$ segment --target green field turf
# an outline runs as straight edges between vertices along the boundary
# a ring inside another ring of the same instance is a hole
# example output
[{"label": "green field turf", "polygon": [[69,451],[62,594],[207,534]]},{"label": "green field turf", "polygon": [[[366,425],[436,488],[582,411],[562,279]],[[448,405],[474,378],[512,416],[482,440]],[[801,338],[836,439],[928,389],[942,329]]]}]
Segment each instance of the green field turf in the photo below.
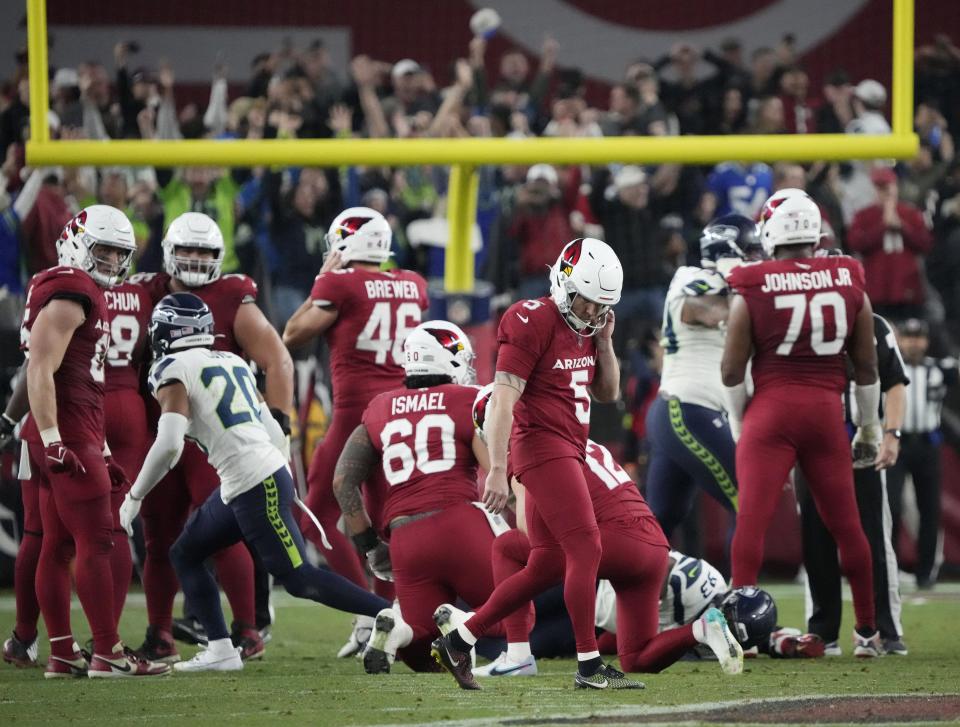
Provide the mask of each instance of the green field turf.
[{"label": "green field turf", "polygon": [[[573,660],[540,660],[541,677],[487,680],[483,692],[461,692],[447,674],[415,674],[398,664],[391,675],[365,676],[358,661],[333,657],[349,632],[350,616],[277,594],[277,623],[265,659],[229,676],[206,674],[143,680],[43,680],[40,670],[18,670],[0,663],[0,725],[141,724],[263,725],[268,724],[416,724],[474,719],[479,724],[512,719],[584,716],[628,707],[636,713],[650,707],[768,697],[793,697],[806,695],[923,694],[960,692],[960,627],[960,587],[946,585],[931,595],[906,594],[903,618],[910,655],[859,662],[850,655],[849,637],[843,637],[844,657],[811,661],[749,660],[743,676],[725,677],[714,662],[683,662],[658,675],[645,675],[646,690],[630,692],[588,692],[572,689]],[[783,625],[801,625],[802,599],[797,585],[771,587],[779,605]],[[146,622],[142,594],[132,594],[120,631],[133,646],[138,645]],[[0,626],[5,636],[13,622],[12,593],[0,593]],[[86,639],[86,625],[77,609],[74,621],[79,639]],[[844,632],[851,625],[850,602],[846,606]],[[44,641],[40,659],[47,657]]]}]

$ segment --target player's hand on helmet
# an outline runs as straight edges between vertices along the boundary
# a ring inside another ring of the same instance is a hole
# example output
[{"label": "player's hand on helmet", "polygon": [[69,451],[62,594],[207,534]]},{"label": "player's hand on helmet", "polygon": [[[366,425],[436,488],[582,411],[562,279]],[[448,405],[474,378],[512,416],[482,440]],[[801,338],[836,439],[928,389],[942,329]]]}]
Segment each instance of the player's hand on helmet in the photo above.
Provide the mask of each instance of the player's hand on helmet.
[{"label": "player's hand on helmet", "polygon": [[85,468],[78,456],[70,449],[64,445],[62,441],[52,441],[45,448],[45,454],[46,462],[51,472],[60,474],[64,473],[74,476],[87,473]]},{"label": "player's hand on helmet", "polygon": [[366,557],[369,568],[374,575],[381,580],[392,582],[394,580],[390,556],[389,547],[386,543],[379,541],[376,546],[366,552]]},{"label": "player's hand on helmet", "polygon": [[597,332],[597,340],[611,342],[615,326],[615,313],[613,310],[609,310],[607,314],[605,325]]},{"label": "player's hand on helmet", "polygon": [[121,465],[111,455],[105,456],[105,462],[110,479],[112,490],[117,491],[127,487],[130,483],[128,477]]},{"label": "player's hand on helmet", "polygon": [[0,415],[0,451],[5,451],[11,446],[14,441],[14,430],[16,426],[16,422],[4,413]]},{"label": "player's hand on helmet", "polygon": [[506,505],[509,497],[510,491],[507,479],[506,474],[502,469],[492,469],[487,476],[482,501],[485,507],[491,512],[495,514],[502,512]]},{"label": "player's hand on helmet", "polygon": [[852,442],[853,469],[863,469],[875,466],[878,460],[882,436],[881,428],[879,424],[858,427]]},{"label": "player's hand on helmet", "polygon": [[135,498],[132,494],[128,492],[119,510],[119,514],[120,524],[131,538],[133,535],[133,523],[140,511],[142,502],[142,498]]},{"label": "player's hand on helmet", "polygon": [[325,258],[319,273],[322,274],[336,270],[337,270],[343,267],[342,257],[340,252],[337,249],[329,253]]},{"label": "player's hand on helmet", "polygon": [[878,471],[890,468],[896,463],[899,456],[900,440],[893,436],[884,435],[882,439],[876,459],[874,463],[874,469]]}]

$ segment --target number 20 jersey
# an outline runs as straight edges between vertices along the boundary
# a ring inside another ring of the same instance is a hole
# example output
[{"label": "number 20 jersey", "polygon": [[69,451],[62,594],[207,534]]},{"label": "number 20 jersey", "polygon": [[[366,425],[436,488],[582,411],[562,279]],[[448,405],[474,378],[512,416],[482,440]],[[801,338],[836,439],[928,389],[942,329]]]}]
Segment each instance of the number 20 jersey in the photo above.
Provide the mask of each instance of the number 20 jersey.
[{"label": "number 20 jersey", "polygon": [[555,303],[547,297],[515,303],[504,313],[499,326],[496,371],[512,374],[526,381],[526,386],[514,410],[514,422],[510,445],[513,468],[517,475],[548,460],[564,457],[576,457],[583,461],[589,431],[591,402],[589,390],[596,368],[596,351],[593,337],[580,337],[564,321]]},{"label": "number 20 jersey", "polygon": [[729,274],[728,282],[746,301],[750,314],[754,352],[752,363],[752,376],[758,393],[767,387],[797,385],[844,391],[846,384],[845,350],[857,316],[864,303],[865,277],[861,263],[849,257],[830,257],[774,260],[740,265]]},{"label": "number 20 jersey", "polygon": [[221,498],[226,503],[255,486],[286,465],[283,455],[271,442],[269,435],[259,416],[259,405],[254,377],[247,363],[236,354],[201,348],[192,348],[166,355],[153,363],[148,383],[154,397],[164,385],[179,381],[186,388],[190,406],[190,418],[187,436],[195,441],[206,453],[210,463],[217,471],[221,484]]}]

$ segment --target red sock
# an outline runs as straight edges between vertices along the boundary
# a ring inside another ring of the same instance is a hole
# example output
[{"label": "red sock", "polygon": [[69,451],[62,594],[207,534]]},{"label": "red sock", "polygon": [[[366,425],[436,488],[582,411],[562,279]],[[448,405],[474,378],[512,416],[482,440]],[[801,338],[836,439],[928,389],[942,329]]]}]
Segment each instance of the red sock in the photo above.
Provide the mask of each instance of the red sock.
[{"label": "red sock", "polygon": [[[494,580],[495,584],[499,584],[515,574],[520,572],[526,564],[530,553],[530,545],[526,535],[518,530],[513,529],[494,539],[491,555]],[[536,616],[531,602],[516,610],[502,620],[508,643],[521,643],[529,641],[529,636]]]},{"label": "red sock", "polygon": [[605,631],[597,637],[598,649],[602,655],[615,655],[618,653],[617,648],[617,639],[616,634]]},{"label": "red sock", "polygon": [[149,624],[168,632],[172,630],[172,617],[174,600],[179,588],[179,583],[169,557],[169,550],[176,538],[176,533],[170,538],[167,533],[155,532],[164,526],[145,517],[143,521],[146,551],[146,555],[143,570],[143,586],[146,599]]},{"label": "red sock", "polygon": [[40,614],[40,608],[36,591],[36,575],[42,544],[42,533],[25,530],[16,556],[14,577],[16,610],[16,619],[15,632],[18,639],[26,644],[32,642],[37,637],[37,625]]},{"label": "red sock", "polygon": [[244,543],[239,542],[221,551],[214,556],[215,568],[219,582],[229,601],[234,621],[240,622],[251,627],[256,623],[254,588],[253,561]]},{"label": "red sock", "polygon": [[113,598],[114,612],[118,620],[124,608],[132,574],[132,557],[129,543],[126,532],[122,529],[113,531],[114,546],[111,555],[111,568],[113,579]]}]

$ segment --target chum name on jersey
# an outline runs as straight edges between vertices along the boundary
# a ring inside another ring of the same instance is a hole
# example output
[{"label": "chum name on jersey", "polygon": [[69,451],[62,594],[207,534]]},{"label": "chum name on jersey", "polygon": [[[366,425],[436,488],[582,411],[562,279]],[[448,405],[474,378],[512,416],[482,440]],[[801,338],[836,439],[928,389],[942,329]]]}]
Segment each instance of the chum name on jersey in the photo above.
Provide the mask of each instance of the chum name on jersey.
[{"label": "chum name on jersey", "polygon": [[108,309],[112,311],[125,312],[139,312],[141,309],[141,302],[140,297],[137,293],[131,292],[117,292],[105,289],[104,294]]},{"label": "chum name on jersey", "polygon": [[408,280],[366,280],[365,287],[368,298],[381,298],[400,299],[419,300],[421,297],[420,291],[415,281]]},{"label": "chum name on jersey", "polygon": [[831,271],[827,270],[804,272],[767,273],[764,277],[764,284],[761,288],[761,292],[802,291],[853,285],[849,269],[840,267],[835,270],[836,276],[831,275]]},{"label": "chum name on jersey", "polygon": [[406,395],[400,395],[393,398],[391,402],[391,415],[397,415],[432,410],[446,410],[443,392],[425,392],[425,393]]}]

